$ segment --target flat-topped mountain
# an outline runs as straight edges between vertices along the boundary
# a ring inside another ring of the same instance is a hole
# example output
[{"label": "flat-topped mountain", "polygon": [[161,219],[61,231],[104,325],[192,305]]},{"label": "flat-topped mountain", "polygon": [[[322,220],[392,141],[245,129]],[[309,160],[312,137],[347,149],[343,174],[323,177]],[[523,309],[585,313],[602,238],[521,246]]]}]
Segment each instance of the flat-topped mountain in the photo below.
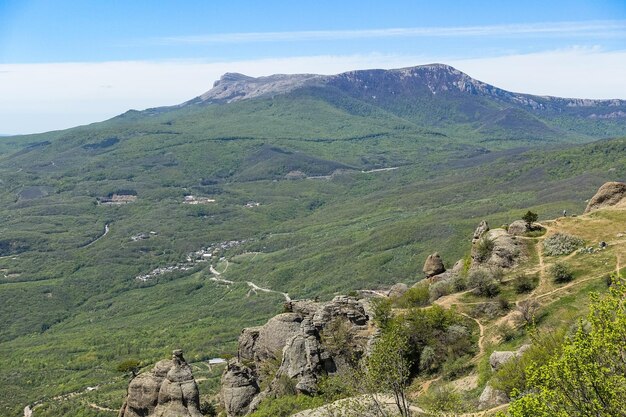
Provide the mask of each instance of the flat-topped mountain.
[{"label": "flat-topped mountain", "polygon": [[182,105],[205,104],[226,104],[255,99],[270,98],[285,95],[308,96],[312,95],[341,106],[354,112],[373,111],[371,107],[387,112],[430,129],[446,129],[454,125],[463,124],[488,140],[517,137],[540,139],[562,140],[567,136],[586,136],[603,137],[626,133],[623,126],[617,128],[615,121],[626,120],[626,101],[618,99],[606,100],[549,97],[511,92],[475,79],[450,66],[439,63],[405,68],[386,70],[376,69],[350,71],[335,75],[297,74],[293,75],[279,74],[256,78],[234,73],[228,73],[221,77],[210,90]]}]

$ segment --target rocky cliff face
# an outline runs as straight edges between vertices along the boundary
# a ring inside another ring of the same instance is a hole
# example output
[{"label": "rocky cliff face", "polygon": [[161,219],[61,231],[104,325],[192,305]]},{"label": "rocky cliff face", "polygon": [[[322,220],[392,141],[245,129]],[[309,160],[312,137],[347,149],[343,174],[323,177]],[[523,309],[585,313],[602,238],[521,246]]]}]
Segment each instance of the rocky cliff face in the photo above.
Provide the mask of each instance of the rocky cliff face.
[{"label": "rocky cliff face", "polygon": [[202,417],[199,408],[199,394],[197,385],[192,374],[191,368],[184,359],[182,350],[175,350],[171,360],[164,360],[157,363],[151,371],[143,373],[132,379],[129,384],[127,397],[117,417]]},{"label": "rocky cliff face", "polygon": [[[338,372],[356,357],[363,356],[373,334],[367,302],[343,296],[337,296],[332,301],[323,303],[306,300],[289,302],[285,305],[287,312],[272,318],[263,326],[243,330],[239,339],[238,357],[230,361],[222,379],[220,398],[228,416],[241,416],[253,411],[262,398],[280,393],[285,380],[291,381],[297,392],[309,394],[316,392],[318,379],[324,374],[332,374]],[[279,364],[275,372],[267,371],[272,363]],[[260,386],[268,387],[261,391]]]},{"label": "rocky cliff face", "polygon": [[626,200],[626,183],[618,182],[608,182],[603,184],[598,191],[589,202],[585,210],[585,213],[602,208],[620,205]]}]

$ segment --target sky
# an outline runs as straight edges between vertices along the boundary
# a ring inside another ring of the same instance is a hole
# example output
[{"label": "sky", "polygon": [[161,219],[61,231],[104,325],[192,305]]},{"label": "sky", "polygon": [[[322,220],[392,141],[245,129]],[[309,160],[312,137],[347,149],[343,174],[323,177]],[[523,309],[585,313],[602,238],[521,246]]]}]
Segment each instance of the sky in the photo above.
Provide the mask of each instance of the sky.
[{"label": "sky", "polygon": [[374,1],[367,0],[263,1],[56,0],[0,0],[0,135],[42,132],[105,120],[127,110],[177,104],[204,93],[225,71],[257,76],[279,73],[309,73],[332,74],[355,69],[404,67],[439,62],[452,65],[475,78],[512,91],[566,97],[626,99],[626,0],[535,0],[515,1],[500,0]]}]

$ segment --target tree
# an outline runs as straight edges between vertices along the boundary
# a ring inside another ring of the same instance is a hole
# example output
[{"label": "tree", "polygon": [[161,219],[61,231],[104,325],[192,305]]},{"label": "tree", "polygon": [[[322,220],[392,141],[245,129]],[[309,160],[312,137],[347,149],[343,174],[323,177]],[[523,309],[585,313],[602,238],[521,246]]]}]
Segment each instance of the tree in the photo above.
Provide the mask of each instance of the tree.
[{"label": "tree", "polygon": [[537,312],[541,306],[537,300],[532,298],[521,301],[518,305],[517,309],[520,313],[526,324],[531,324],[535,321]]},{"label": "tree", "polygon": [[122,373],[130,373],[132,378],[136,377],[138,371],[141,367],[140,361],[136,359],[127,359],[117,365],[116,370]]},{"label": "tree", "polygon": [[[409,345],[407,336],[403,333],[399,327],[393,326],[377,341],[371,354],[367,359],[365,366],[368,392],[375,395],[379,393],[392,395],[399,412],[402,417],[410,417],[411,413],[406,393],[410,380],[410,371],[412,363],[408,358]],[[381,411],[383,407],[378,407]]]},{"label": "tree", "polygon": [[526,223],[529,230],[530,229],[532,228],[532,224],[538,220],[538,214],[533,212],[529,210],[522,218]]},{"label": "tree", "polygon": [[606,417],[626,417],[626,326],[626,282],[617,276],[615,282],[605,297],[600,297],[596,294],[592,295],[590,310],[586,320],[580,320],[574,334],[566,338],[561,348],[544,365],[531,367],[528,377],[527,390],[515,399],[508,410],[508,417],[581,417],[585,416]]},{"label": "tree", "polygon": [[574,277],[573,273],[569,267],[561,263],[556,263],[550,268],[550,272],[555,283],[564,283],[572,281]]}]

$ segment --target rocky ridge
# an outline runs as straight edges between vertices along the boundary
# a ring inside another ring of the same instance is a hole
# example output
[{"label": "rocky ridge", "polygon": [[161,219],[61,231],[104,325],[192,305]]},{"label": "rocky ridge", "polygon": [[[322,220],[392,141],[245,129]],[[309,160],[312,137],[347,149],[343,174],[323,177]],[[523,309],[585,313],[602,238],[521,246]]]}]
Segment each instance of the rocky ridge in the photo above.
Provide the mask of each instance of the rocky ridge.
[{"label": "rocky ridge", "polygon": [[184,104],[205,103],[228,103],[255,98],[285,94],[300,88],[309,87],[334,87],[355,95],[362,95],[375,99],[383,94],[415,96],[425,92],[431,95],[450,93],[460,93],[491,98],[506,103],[537,111],[548,110],[559,112],[567,111],[576,108],[584,108],[598,110],[585,116],[594,119],[626,117],[624,108],[626,101],[617,99],[601,100],[551,97],[510,92],[475,79],[451,66],[438,63],[389,70],[378,69],[350,71],[334,75],[302,74],[277,74],[255,78],[237,73],[227,73],[214,83],[213,88]]},{"label": "rocky ridge", "polygon": [[[280,392],[286,379],[292,381],[297,392],[311,395],[317,391],[317,382],[323,374],[333,374],[345,367],[356,357],[363,356],[375,332],[370,321],[371,314],[367,302],[344,296],[338,296],[329,302],[317,302],[309,300],[292,301],[284,304],[286,312],[271,319],[263,326],[244,329],[240,336],[237,357],[229,362],[221,382],[220,400],[228,416],[242,416],[254,410],[263,398]],[[275,372],[268,375],[265,368],[272,363],[280,363]],[[341,343],[350,346],[339,346],[331,340],[341,336]],[[268,387],[261,391],[260,386]]]}]

